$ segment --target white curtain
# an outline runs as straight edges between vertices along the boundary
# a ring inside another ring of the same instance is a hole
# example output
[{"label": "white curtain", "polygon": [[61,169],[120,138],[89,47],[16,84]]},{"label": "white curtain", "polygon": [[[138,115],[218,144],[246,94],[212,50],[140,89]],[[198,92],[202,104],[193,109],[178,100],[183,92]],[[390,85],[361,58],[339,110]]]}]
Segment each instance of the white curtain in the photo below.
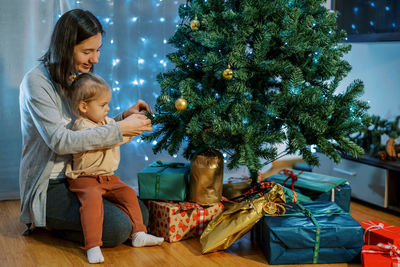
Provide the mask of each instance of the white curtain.
[{"label": "white curtain", "polygon": [[[32,68],[38,63],[38,59],[47,49],[53,26],[60,15],[69,9],[78,8],[89,10],[99,18],[104,27],[106,34],[103,40],[100,62],[94,71],[104,77],[113,90],[111,105],[111,112],[116,114],[128,107],[139,99],[143,99],[151,105],[155,105],[155,100],[160,91],[156,78],[157,73],[166,71],[170,67],[165,55],[174,49],[166,42],[176,29],[176,25],[180,23],[178,16],[178,7],[185,0],[82,0],[78,1],[54,0],[1,0],[0,5],[0,120],[1,129],[0,134],[0,200],[19,198],[19,187],[18,183],[19,163],[21,151],[21,139],[18,97],[19,91],[19,85],[25,72]],[[139,136],[130,143],[121,147],[121,159],[120,168],[117,173],[126,183],[136,186],[137,172],[155,160],[175,161],[184,160],[178,155],[176,159],[166,154],[154,155],[151,149],[151,144],[143,143]]]}]

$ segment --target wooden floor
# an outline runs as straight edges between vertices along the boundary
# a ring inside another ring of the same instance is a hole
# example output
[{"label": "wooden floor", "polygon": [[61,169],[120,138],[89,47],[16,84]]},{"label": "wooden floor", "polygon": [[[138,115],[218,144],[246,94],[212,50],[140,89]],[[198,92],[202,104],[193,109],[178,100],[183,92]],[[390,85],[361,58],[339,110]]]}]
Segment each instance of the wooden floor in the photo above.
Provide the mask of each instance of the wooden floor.
[{"label": "wooden floor", "polygon": [[[161,246],[157,247],[134,248],[124,244],[114,248],[106,248],[102,249],[105,259],[105,263],[94,266],[151,266],[163,267],[172,266],[176,267],[181,266],[268,266],[267,262],[257,244],[250,240],[249,233],[232,245],[228,250],[204,255],[200,254],[201,248],[198,238],[174,243],[164,242]],[[0,201],[0,267],[58,266],[93,266],[87,263],[85,251],[78,244],[53,237],[47,230],[39,230],[28,236],[22,236],[21,232],[25,229],[23,224],[18,223],[19,201]],[[358,221],[373,219],[378,219],[387,223],[400,227],[400,214],[392,214],[377,208],[353,201],[351,205],[352,216]],[[349,264],[321,264],[316,266],[327,266],[333,267],[346,266],[362,266],[357,262]],[[304,266],[314,266],[316,265],[300,265]],[[290,266],[300,266],[298,265],[286,265]]]}]

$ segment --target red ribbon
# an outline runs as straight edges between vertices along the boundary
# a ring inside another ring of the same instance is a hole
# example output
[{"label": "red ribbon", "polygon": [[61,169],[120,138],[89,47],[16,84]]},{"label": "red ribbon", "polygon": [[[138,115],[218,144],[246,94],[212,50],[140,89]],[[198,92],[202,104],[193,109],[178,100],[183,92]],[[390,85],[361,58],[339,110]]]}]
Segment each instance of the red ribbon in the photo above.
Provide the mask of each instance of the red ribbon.
[{"label": "red ribbon", "polygon": [[[294,174],[291,170],[286,169],[282,170],[279,174],[284,175],[289,177],[285,179],[283,183],[284,187],[286,183],[289,179],[293,179],[292,180],[291,188],[293,192],[294,190],[295,181],[299,180],[298,179],[298,176]],[[304,171],[301,171],[297,174],[299,175]]]},{"label": "red ribbon", "polygon": [[256,194],[263,194],[262,191],[264,191],[266,189],[270,189],[276,183],[274,182],[261,182],[254,186],[242,195],[246,196],[244,197],[250,196]]},{"label": "red ribbon", "polygon": [[[289,176],[284,180],[283,184],[285,187],[286,182],[290,179],[292,179],[291,189],[293,193],[293,200],[290,202],[295,203],[297,202],[297,192],[294,191],[295,180],[296,181],[298,180],[298,176],[294,174],[291,170],[285,169],[278,174]],[[304,172],[302,171],[301,171],[297,174],[299,175]]]},{"label": "red ribbon", "polygon": [[221,198],[222,203],[223,202],[233,203],[231,204],[239,203],[231,200],[230,200],[227,198],[223,196]]}]

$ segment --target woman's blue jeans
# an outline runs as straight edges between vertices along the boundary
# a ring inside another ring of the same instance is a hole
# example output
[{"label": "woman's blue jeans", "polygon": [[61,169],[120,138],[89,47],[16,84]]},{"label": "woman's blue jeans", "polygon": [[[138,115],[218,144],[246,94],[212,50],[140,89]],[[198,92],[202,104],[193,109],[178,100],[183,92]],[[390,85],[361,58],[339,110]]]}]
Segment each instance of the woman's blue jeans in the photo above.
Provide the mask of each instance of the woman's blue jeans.
[{"label": "woman's blue jeans", "polygon": [[[68,190],[68,184],[65,178],[58,180],[50,180],[47,192],[46,217],[46,227],[59,237],[67,240],[79,242],[84,245],[84,239],[81,226],[79,209],[80,207],[80,203],[76,195]],[[104,209],[104,215],[102,239],[104,247],[114,247],[119,245],[126,241],[130,236],[132,229],[132,225],[127,215],[120,209],[109,201],[104,199],[103,201]],[[144,224],[148,226],[148,209],[139,198],[139,200]]]}]

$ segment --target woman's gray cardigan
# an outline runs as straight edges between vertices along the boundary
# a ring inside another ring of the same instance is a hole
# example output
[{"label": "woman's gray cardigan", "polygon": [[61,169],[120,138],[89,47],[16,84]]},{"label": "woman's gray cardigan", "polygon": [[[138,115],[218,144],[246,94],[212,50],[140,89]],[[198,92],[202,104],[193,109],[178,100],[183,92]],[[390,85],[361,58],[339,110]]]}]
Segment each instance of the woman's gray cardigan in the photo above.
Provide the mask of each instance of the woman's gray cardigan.
[{"label": "woman's gray cardigan", "polygon": [[[21,121],[22,141],[22,150],[19,179],[21,203],[20,221],[26,224],[32,223],[37,227],[46,227],[46,200],[47,190],[50,174],[54,165],[54,161],[57,154],[62,155],[71,154],[116,144],[123,141],[121,130],[118,124],[111,124],[81,131],[74,131],[70,130],[74,116],[70,109],[69,101],[51,81],[47,68],[41,63],[25,75],[21,84],[19,97]],[[122,117],[120,113],[115,119],[119,121]]]}]

